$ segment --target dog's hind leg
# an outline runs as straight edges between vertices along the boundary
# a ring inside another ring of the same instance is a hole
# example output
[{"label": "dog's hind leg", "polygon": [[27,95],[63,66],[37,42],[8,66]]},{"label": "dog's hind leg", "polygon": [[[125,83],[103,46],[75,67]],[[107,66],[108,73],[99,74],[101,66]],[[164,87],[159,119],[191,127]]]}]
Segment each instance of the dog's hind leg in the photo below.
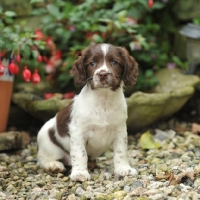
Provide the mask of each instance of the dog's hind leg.
[{"label": "dog's hind leg", "polygon": [[53,140],[51,137],[51,134],[55,140],[55,131],[52,127],[53,119],[51,119],[43,126],[39,132],[37,137],[38,147],[38,165],[46,170],[53,172],[61,172],[65,171],[64,163],[65,165],[69,165],[71,164],[70,157],[69,153],[55,142]]}]

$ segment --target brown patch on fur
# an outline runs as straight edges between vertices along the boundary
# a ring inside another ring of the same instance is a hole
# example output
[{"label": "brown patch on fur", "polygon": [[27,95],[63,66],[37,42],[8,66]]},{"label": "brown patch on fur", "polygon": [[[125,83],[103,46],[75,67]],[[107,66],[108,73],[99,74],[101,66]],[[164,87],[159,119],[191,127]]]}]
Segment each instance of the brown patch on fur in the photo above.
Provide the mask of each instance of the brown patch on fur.
[{"label": "brown patch on fur", "polygon": [[69,136],[68,123],[69,125],[71,112],[73,102],[71,102],[68,106],[64,107],[61,111],[59,111],[56,117],[56,121],[58,134],[62,137]]},{"label": "brown patch on fur", "polygon": [[53,144],[54,144],[60,148],[67,153],[69,153],[69,152],[65,150],[63,146],[56,140],[55,134],[55,130],[52,128],[50,128],[48,134],[49,132],[49,137]]},{"label": "brown patch on fur", "polygon": [[74,75],[74,79],[75,85],[82,87],[86,84],[88,78],[92,77],[95,70],[95,68],[92,69],[92,67],[88,72],[88,67],[90,62],[92,61],[99,62],[103,58],[103,54],[100,48],[100,45],[96,44],[98,45],[92,45],[88,47],[81,52],[81,56],[76,60],[70,72],[73,77]]},{"label": "brown patch on fur", "polygon": [[73,65],[73,66],[70,72],[71,75],[74,76],[74,81],[76,86],[81,87],[83,87],[85,85],[87,78],[87,77],[84,66],[83,61],[82,55],[81,57],[80,55],[78,59],[77,59]]},{"label": "brown patch on fur", "polygon": [[138,64],[133,57],[129,55],[128,51],[124,48],[120,47],[117,47],[119,50],[121,56],[123,60],[123,65],[124,69],[123,80],[125,85],[127,86],[131,86],[135,84],[137,80],[138,72]]}]

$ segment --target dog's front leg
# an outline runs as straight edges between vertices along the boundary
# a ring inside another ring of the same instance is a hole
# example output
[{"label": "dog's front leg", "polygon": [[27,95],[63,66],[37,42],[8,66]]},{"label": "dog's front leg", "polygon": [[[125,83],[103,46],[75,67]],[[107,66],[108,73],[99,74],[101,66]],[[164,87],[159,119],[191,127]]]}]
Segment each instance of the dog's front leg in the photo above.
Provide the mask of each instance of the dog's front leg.
[{"label": "dog's front leg", "polygon": [[120,176],[133,175],[133,176],[137,175],[137,173],[136,169],[132,168],[129,164],[127,154],[127,134],[126,127],[125,127],[122,129],[121,127],[119,131],[118,129],[117,135],[113,144],[114,156],[114,162],[115,174]]},{"label": "dog's front leg", "polygon": [[90,176],[88,172],[87,166],[88,156],[87,158],[87,153],[85,147],[85,142],[83,137],[82,134],[79,134],[79,136],[76,132],[75,134],[71,134],[70,141],[70,152],[72,167],[72,171],[70,176],[71,180],[75,181],[79,181],[84,182],[82,181],[90,180]]}]

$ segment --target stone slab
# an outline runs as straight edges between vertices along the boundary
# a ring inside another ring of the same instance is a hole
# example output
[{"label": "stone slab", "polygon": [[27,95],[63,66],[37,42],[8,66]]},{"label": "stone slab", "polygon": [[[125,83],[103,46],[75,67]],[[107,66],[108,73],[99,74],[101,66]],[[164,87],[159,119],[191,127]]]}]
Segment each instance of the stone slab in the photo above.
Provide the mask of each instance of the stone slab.
[{"label": "stone slab", "polygon": [[28,144],[29,144],[31,139],[28,133],[26,132],[12,131],[8,131],[10,132],[6,132],[0,133],[0,151],[11,150],[17,150],[22,149]]}]

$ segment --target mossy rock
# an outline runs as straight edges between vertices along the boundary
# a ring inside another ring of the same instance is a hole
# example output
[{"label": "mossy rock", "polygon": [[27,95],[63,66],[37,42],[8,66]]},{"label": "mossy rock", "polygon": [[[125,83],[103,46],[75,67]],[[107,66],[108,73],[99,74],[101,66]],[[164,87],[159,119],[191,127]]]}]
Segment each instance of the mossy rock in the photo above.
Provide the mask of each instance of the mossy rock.
[{"label": "mossy rock", "polygon": [[176,13],[175,13],[178,18],[182,20],[188,21],[193,19],[195,18],[199,18],[200,16],[200,11],[199,13],[200,8],[200,4],[199,0],[192,1],[190,0],[178,0],[176,3]]},{"label": "mossy rock", "polygon": [[138,130],[153,123],[158,120],[169,117],[181,109],[183,106],[193,94],[195,90],[194,88],[200,83],[199,77],[194,75],[186,75],[182,74],[180,70],[176,69],[161,69],[156,75],[160,83],[149,93],[137,92],[133,94],[127,99],[128,107],[128,111],[129,115],[127,123],[129,130]]}]

